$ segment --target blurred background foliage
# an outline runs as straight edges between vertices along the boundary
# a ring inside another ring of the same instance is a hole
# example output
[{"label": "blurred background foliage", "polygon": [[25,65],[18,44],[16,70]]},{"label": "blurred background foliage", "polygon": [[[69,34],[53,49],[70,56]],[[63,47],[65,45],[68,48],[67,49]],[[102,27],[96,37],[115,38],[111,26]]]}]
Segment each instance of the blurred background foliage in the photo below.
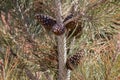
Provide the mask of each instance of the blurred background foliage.
[{"label": "blurred background foliage", "polygon": [[[54,0],[0,0],[0,80],[27,80],[31,79],[34,80],[49,80],[49,78],[51,78],[50,80],[56,80],[57,72],[57,50],[56,39],[54,34],[50,32],[46,32],[46,30],[34,19],[34,15],[37,13],[41,13],[49,15],[53,17],[55,16],[55,11]],[[99,0],[61,0],[62,2],[63,19],[70,13],[74,13],[72,9],[72,5],[74,2],[77,7],[76,13],[79,14],[80,11],[88,9],[85,14],[81,17],[79,22],[82,24],[77,26],[82,26],[83,28],[81,36],[76,38],[70,37],[67,38],[67,48],[69,52],[69,50],[71,46],[69,42],[72,42],[74,38],[74,45],[72,45],[71,52],[68,53],[68,55],[72,55],[83,48],[85,51],[85,56],[78,67],[74,70],[72,71],[71,76],[71,80],[120,80],[120,54],[119,56],[120,50],[120,1],[118,0],[103,0],[106,1],[102,3],[89,9],[89,5],[99,2]]]}]

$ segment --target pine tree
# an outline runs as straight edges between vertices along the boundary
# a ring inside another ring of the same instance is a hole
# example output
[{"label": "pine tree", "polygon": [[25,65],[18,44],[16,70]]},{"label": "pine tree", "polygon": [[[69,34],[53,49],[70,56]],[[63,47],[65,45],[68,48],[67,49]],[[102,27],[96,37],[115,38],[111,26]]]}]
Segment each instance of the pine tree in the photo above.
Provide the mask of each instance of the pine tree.
[{"label": "pine tree", "polygon": [[28,79],[37,80],[57,80],[55,79],[64,80],[119,80],[120,74],[119,69],[120,71],[120,60],[119,34],[120,30],[119,26],[120,16],[120,0],[2,0],[0,3],[0,80],[30,80]]}]

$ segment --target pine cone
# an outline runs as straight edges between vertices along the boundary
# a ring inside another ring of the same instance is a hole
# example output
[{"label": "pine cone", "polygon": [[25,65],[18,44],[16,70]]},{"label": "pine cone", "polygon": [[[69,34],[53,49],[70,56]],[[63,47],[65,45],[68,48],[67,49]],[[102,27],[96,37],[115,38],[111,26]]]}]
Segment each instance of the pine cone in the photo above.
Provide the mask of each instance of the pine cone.
[{"label": "pine cone", "polygon": [[62,27],[61,25],[61,27],[57,24],[55,24],[52,28],[52,32],[57,35],[63,35],[61,34],[65,33],[65,27],[64,26]]},{"label": "pine cone", "polygon": [[66,65],[67,69],[68,69],[72,70],[76,68],[80,62],[80,61],[84,54],[84,52],[85,51],[81,50],[79,52],[73,55],[69,58],[67,60]]},{"label": "pine cone", "polygon": [[[72,21],[70,22],[64,26],[68,29],[74,29],[76,26],[76,22],[74,21]],[[64,20],[63,23],[64,23],[69,20],[73,17],[73,14],[69,14]]]},{"label": "pine cone", "polygon": [[38,21],[39,23],[40,21],[41,25],[43,25],[45,28],[46,29],[50,31],[55,24],[56,24],[56,20],[53,18],[47,15],[41,14],[36,14],[35,17]]},{"label": "pine cone", "polygon": [[[65,25],[65,27],[66,27],[68,32],[68,36],[70,36],[72,33],[72,36],[78,36],[79,32],[80,34],[82,30],[81,23],[82,22],[79,23],[76,21],[72,21]],[[73,14],[69,14],[64,20],[63,22],[65,23],[67,21],[73,18],[75,16]],[[77,25],[78,24],[78,27]]]}]

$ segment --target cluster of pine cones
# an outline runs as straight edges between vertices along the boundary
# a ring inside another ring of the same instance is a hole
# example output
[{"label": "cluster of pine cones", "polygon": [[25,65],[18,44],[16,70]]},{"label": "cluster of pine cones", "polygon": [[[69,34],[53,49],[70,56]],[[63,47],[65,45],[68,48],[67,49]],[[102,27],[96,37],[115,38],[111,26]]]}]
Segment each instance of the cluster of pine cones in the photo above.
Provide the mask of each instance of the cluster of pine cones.
[{"label": "cluster of pine cones", "polygon": [[[36,14],[35,17],[40,24],[43,25],[46,30],[51,31],[56,35],[61,35],[66,32],[65,31],[66,29],[68,33],[68,37],[71,33],[73,33],[72,36],[75,36],[82,31],[82,27],[80,26],[79,25],[76,29],[76,21],[71,21],[62,27],[58,25],[56,20],[52,17],[47,15],[41,14]],[[73,17],[73,14],[69,14],[63,21],[63,23],[64,23],[69,20]],[[75,31],[73,30],[75,29]],[[74,34],[73,32],[74,31]]]},{"label": "cluster of pine cones", "polygon": [[[47,15],[41,14],[36,14],[35,17],[39,23],[43,26],[44,26],[44,27],[47,31],[51,31],[56,35],[61,35],[66,32],[65,31],[66,28],[69,33],[68,34],[69,37],[71,34],[72,32],[73,34],[72,34],[72,36],[76,36],[78,33],[82,31],[82,27],[80,26],[77,27],[77,29],[76,26],[76,21],[71,21],[62,27],[61,27],[58,25],[56,20],[52,17]],[[82,53],[84,53],[82,49],[81,51],[80,51],[77,53],[68,58],[66,64],[67,69],[73,70],[73,69],[77,67],[80,61],[84,54]],[[68,15],[64,20],[63,23],[64,23],[69,20],[73,17],[73,14]],[[75,31],[73,30],[76,28],[76,30]],[[75,32],[74,33],[73,32],[73,31]]]},{"label": "cluster of pine cones", "polygon": [[[71,19],[75,16],[72,14],[73,13],[69,14],[63,19],[63,27],[57,24],[57,23],[56,19],[50,16],[43,14],[37,14],[35,15],[35,19],[36,19],[39,24],[40,22],[40,26],[41,25],[48,31],[52,31],[54,34],[59,36],[60,35],[64,34],[66,30],[66,36],[68,37],[72,35],[72,37],[79,35],[79,33],[83,32],[82,31],[82,29],[81,24],[83,23],[77,24],[77,21],[73,20],[72,21]],[[80,51],[69,57],[68,58],[66,64],[66,68],[70,70],[72,70],[76,68],[79,64],[81,60],[82,56],[83,58],[84,52],[82,49],[81,51]],[[53,63],[53,60],[55,60],[54,63],[55,61],[55,66],[56,64],[56,60],[58,62],[57,57],[54,56],[54,58],[55,59],[51,59],[51,56],[50,56],[45,59],[46,63],[48,59],[49,61],[47,62],[52,63]],[[64,24],[64,22],[65,23],[70,20],[71,20],[70,22],[69,22],[66,24]],[[39,12],[42,12],[40,11],[36,10]],[[41,9],[43,9],[42,7]]]},{"label": "cluster of pine cones", "polygon": [[[56,19],[53,18],[53,17],[43,14],[36,14],[35,17],[38,22],[48,31],[52,31],[55,35],[61,35],[66,32],[67,37],[69,37],[72,33],[72,36],[75,36],[79,34],[77,33],[81,33],[82,29],[81,24],[81,22],[79,26],[76,21],[71,21],[68,23],[64,25],[63,26],[62,28],[59,24],[58,26]],[[40,13],[38,12],[44,13],[45,9],[46,10],[50,11],[52,13],[51,11],[54,11],[52,10],[51,9],[50,6],[49,6],[45,4],[44,3],[48,0],[40,1],[35,0],[34,3],[34,10],[35,8],[34,12],[36,13]],[[73,13],[74,15],[74,13],[70,11],[68,15],[67,16],[63,18],[63,24],[66,23],[66,22],[74,17]],[[72,11],[74,11],[73,9]]]}]

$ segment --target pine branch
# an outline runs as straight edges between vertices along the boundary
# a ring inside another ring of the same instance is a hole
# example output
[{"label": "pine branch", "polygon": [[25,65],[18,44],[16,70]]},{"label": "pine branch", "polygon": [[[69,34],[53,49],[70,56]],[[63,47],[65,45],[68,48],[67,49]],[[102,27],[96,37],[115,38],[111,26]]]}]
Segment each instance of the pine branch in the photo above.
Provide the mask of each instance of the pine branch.
[{"label": "pine branch", "polygon": [[[70,75],[65,66],[66,66],[66,62],[67,56],[66,51],[67,53],[66,48],[66,37],[64,33],[63,35],[59,36],[57,36],[58,48],[58,58],[59,62],[58,75],[58,80],[64,80],[69,80],[69,78],[67,79],[67,75],[68,77]],[[55,12],[57,23],[60,27],[64,27],[62,21],[63,23],[62,16],[61,3],[61,1],[59,0],[55,0],[56,10],[56,14]]]}]

